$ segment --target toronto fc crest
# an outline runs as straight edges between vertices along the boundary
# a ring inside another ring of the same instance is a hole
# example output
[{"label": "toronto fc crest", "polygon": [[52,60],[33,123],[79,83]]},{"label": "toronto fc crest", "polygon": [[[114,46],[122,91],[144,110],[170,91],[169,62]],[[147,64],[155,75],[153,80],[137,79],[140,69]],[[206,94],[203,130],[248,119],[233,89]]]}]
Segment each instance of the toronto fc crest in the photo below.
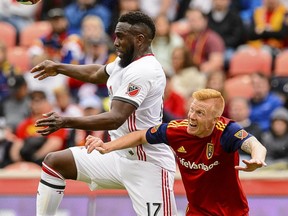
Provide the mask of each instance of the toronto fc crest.
[{"label": "toronto fc crest", "polygon": [[213,155],[214,151],[214,145],[211,143],[207,143],[206,150],[206,155],[207,159],[211,159]]},{"label": "toronto fc crest", "polygon": [[132,97],[136,96],[140,91],[141,88],[138,86],[134,84],[130,83],[127,90],[127,94]]}]

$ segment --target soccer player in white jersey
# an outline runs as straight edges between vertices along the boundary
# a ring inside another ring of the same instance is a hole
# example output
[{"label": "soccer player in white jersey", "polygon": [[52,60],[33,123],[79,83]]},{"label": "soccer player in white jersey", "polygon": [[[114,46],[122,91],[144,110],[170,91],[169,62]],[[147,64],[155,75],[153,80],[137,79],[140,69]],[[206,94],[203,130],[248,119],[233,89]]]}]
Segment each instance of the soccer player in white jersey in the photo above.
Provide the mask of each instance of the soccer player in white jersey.
[{"label": "soccer player in white jersey", "polygon": [[[151,43],[155,35],[155,27],[153,21],[146,15],[140,12],[130,12],[119,17],[115,32],[116,38],[114,43],[118,57],[115,61],[107,65],[73,65],[56,63],[47,60],[34,67],[30,72],[36,74],[34,77],[40,80],[59,74],[69,76],[84,81],[94,83],[107,83],[111,100],[110,111],[93,116],[83,117],[62,117],[54,112],[43,114],[45,118],[37,120],[36,126],[40,127],[37,132],[45,136],[61,128],[74,128],[86,130],[110,130],[111,140],[133,131],[145,129],[161,123],[162,118],[163,96],[165,85],[165,77],[163,69],[151,52]],[[115,189],[122,188],[126,189],[132,201],[133,207],[138,216],[147,216],[151,215],[164,216],[177,215],[176,205],[173,190],[175,167],[175,158],[169,147],[164,144],[160,144],[156,147],[149,145],[141,145],[135,148],[127,149],[108,154],[102,155],[95,151],[88,155],[85,147],[75,147],[48,154],[43,161],[41,177],[38,188],[37,199],[37,215],[55,215],[58,207],[63,197],[65,186],[65,179],[72,179],[88,183],[91,190],[99,188]]]}]

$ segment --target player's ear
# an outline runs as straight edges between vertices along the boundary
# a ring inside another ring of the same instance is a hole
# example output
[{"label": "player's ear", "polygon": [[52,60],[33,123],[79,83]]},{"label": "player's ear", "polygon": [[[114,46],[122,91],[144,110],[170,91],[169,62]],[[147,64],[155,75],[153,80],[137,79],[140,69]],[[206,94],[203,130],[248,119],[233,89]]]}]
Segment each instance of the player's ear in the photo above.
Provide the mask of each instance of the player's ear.
[{"label": "player's ear", "polygon": [[136,38],[137,44],[139,45],[143,44],[145,40],[145,36],[142,34],[138,34]]}]

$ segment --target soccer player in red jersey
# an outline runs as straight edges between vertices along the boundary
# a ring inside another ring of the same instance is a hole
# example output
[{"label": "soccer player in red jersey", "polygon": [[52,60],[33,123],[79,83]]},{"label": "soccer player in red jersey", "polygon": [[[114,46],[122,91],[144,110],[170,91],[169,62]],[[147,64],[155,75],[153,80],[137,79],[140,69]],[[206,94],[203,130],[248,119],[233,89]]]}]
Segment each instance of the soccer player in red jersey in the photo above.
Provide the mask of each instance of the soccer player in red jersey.
[{"label": "soccer player in red jersey", "polygon": [[[172,147],[175,152],[182,179],[186,191],[188,203],[186,216],[212,215],[216,216],[244,216],[248,215],[249,209],[246,197],[242,189],[238,173],[239,170],[245,171],[249,172],[266,165],[265,161],[266,153],[265,147],[252,135],[248,133],[240,126],[232,120],[222,116],[225,103],[221,93],[215,90],[209,89],[203,89],[193,93],[193,98],[188,115],[188,119],[180,120],[175,120],[168,123],[164,123],[146,130],[134,132],[118,139],[104,144],[101,139],[91,136],[86,137],[86,147],[89,154],[95,149],[99,151],[103,154],[116,150],[130,147],[145,143],[151,144],[164,143]],[[247,165],[244,167],[239,166],[239,160],[238,149],[242,149],[251,155],[251,159],[242,161]]]}]

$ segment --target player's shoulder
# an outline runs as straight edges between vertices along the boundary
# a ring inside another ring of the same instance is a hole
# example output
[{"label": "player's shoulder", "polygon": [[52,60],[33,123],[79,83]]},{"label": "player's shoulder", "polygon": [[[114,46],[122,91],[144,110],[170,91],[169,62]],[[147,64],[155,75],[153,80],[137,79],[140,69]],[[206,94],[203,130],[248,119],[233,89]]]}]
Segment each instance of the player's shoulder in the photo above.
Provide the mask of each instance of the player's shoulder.
[{"label": "player's shoulder", "polygon": [[180,128],[187,127],[188,125],[188,119],[183,119],[179,120],[173,120],[168,123],[167,128]]},{"label": "player's shoulder", "polygon": [[232,122],[232,120],[228,118],[222,116],[220,117],[219,118],[215,125],[215,129],[220,131],[224,131],[227,127],[228,124]]}]

